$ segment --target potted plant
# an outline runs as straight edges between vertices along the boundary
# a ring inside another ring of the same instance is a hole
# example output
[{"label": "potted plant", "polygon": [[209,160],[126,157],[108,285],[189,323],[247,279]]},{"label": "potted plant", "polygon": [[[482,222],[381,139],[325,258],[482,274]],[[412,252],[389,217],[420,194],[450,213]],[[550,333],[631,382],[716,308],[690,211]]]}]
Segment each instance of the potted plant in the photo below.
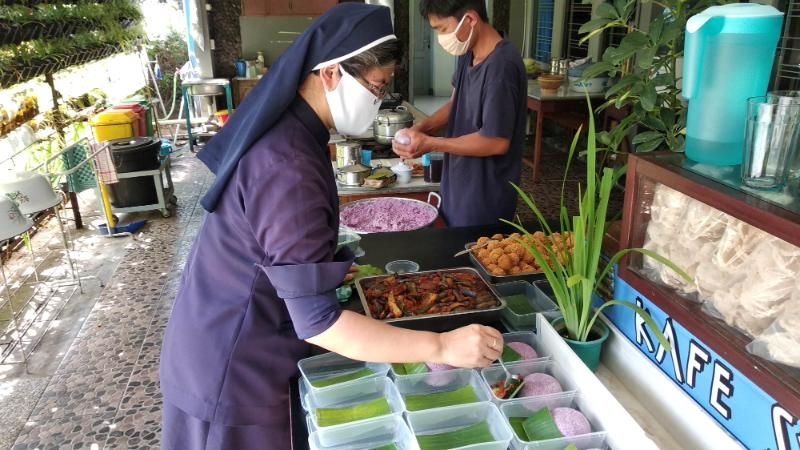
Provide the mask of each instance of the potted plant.
[{"label": "potted plant", "polygon": [[[560,213],[559,219],[561,240],[554,243],[550,240],[538,245],[530,245],[531,240],[523,239],[519,241],[533,256],[545,275],[553,291],[556,303],[563,317],[552,324],[568,344],[593,371],[598,367],[602,345],[609,333],[602,321],[598,321],[599,314],[608,307],[617,306],[631,308],[642,317],[646,325],[664,347],[669,348],[668,343],[648,313],[641,308],[628,301],[614,300],[604,302],[595,308],[596,291],[601,280],[612,273],[614,265],[626,254],[637,251],[667,266],[691,283],[690,277],[672,262],[654,252],[640,248],[623,249],[612,256],[601,271],[601,249],[605,232],[609,199],[614,183],[625,170],[604,168],[598,181],[596,174],[597,150],[594,118],[590,110],[586,157],[587,186],[578,200],[578,213],[570,218],[565,205],[564,189],[570,165],[574,157],[581,130],[577,132],[571,144],[565,175],[562,185]],[[542,228],[549,236],[553,231],[532,199],[515,184],[514,189],[536,216]],[[531,234],[519,223],[505,221],[527,236]],[[572,243],[572,252],[567,251],[568,243]]]},{"label": "potted plant", "polygon": [[609,149],[616,151],[626,136],[636,127],[636,133],[631,142],[637,152],[647,152],[662,148],[674,151],[683,151],[685,139],[686,106],[680,97],[681,64],[682,60],[684,32],[688,18],[712,5],[726,3],[726,0],[702,0],[695,2],[687,2],[683,0],[660,0],[657,4],[663,9],[647,27],[637,28],[633,19],[637,0],[616,0],[601,2],[595,9],[594,19],[584,24],[579,31],[583,35],[582,42],[611,29],[623,29],[628,32],[617,47],[610,47],[605,50],[601,60],[584,71],[584,78],[591,78],[606,74],[611,78],[620,77],[606,93],[607,101],[597,109],[602,110],[612,105],[617,108],[630,110],[629,114],[619,125],[609,132],[598,133],[598,141]]}]

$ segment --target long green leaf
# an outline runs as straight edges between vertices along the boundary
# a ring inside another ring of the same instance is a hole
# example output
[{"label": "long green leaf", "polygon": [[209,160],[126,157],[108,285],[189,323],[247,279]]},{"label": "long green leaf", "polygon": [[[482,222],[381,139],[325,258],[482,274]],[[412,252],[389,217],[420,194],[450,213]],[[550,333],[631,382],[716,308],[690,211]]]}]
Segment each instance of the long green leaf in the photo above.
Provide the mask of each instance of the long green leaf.
[{"label": "long green leaf", "polygon": [[650,250],[642,248],[630,248],[621,250],[611,257],[605,268],[598,279],[603,279],[624,256],[630,253],[635,252],[649,257],[666,266],[672,270],[684,280],[687,284],[694,284],[693,280],[684,270],[668,259]]},{"label": "long green leaf", "polygon": [[584,337],[584,342],[588,337],[588,335],[597,318],[602,311],[608,307],[613,306],[622,306],[631,309],[643,319],[647,327],[654,335],[663,348],[668,352],[671,350],[671,346],[648,312],[642,308],[630,302],[622,300],[613,300],[602,303],[602,305],[595,310],[595,314],[586,330]]}]

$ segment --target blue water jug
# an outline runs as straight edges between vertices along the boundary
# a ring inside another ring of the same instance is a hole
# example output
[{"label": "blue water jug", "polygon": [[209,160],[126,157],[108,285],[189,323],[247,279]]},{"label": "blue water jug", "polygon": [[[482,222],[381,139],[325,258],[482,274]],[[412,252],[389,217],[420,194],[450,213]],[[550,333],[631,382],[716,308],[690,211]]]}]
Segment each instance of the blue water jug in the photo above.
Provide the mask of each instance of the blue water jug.
[{"label": "blue water jug", "polygon": [[782,26],[783,14],[774,7],[752,3],[734,3],[710,8],[688,19],[686,27],[682,88],[682,95],[688,102],[688,109],[685,150],[687,157],[697,162],[714,165],[736,165],[741,163],[744,143],[747,98],[765,95],[768,85]]}]

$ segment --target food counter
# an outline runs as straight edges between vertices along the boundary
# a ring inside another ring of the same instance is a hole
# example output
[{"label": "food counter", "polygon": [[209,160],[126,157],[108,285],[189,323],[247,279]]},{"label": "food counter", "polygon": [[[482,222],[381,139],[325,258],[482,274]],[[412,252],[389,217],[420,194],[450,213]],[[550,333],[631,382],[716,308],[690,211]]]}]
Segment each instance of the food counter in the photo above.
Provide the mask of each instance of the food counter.
[{"label": "food counter", "polygon": [[[646,373],[648,361],[631,348],[630,344],[616,334],[610,340],[612,346],[595,377],[584,367],[572,371],[579,372],[584,369],[588,377],[602,382],[602,391],[608,390],[611,394],[638,423],[634,428],[641,427],[649,438],[660,448],[700,448],[709,442],[715,442],[717,448],[736,448],[722,430],[695,405],[675,387],[670,385],[667,378],[657,373],[653,374],[651,385],[657,387],[658,393],[645,393],[642,389],[632,390],[628,380],[636,373]],[[430,228],[410,232],[364,235],[360,243],[361,248],[367,253],[358,262],[382,267],[389,261],[400,259],[409,259],[418,263],[421,270],[430,270],[471,266],[467,255],[455,258],[451,255],[463,249],[466,242],[473,242],[482,236],[490,236],[496,233],[510,233],[514,231],[505,226],[499,226],[440,230]],[[296,381],[292,385],[292,417],[293,449],[306,449],[308,436],[305,415],[299,402],[298,385]],[[682,405],[682,424],[656,416],[651,412],[666,409],[666,405]],[[356,294],[343,305],[346,309],[363,313],[363,308]],[[582,394],[587,398],[592,397],[596,403],[602,396],[599,391]],[[694,425],[702,430],[702,436],[683,431]],[[506,333],[504,325],[498,322],[491,325]]]},{"label": "food counter", "polygon": [[[686,270],[695,283],[685,283],[660,264],[643,256],[632,256],[619,265],[614,297],[632,300],[649,311],[672,345],[669,353],[661,348],[630,312],[617,307],[607,314],[639,352],[706,411],[714,420],[747,448],[798,449],[800,430],[800,328],[797,318],[800,308],[800,202],[790,187],[780,191],[758,191],[739,185],[738,167],[717,167],[701,165],[674,154],[629,157],[624,215],[620,242],[623,247],[643,247],[658,252]],[[635,383],[647,384],[642,377]]]}]

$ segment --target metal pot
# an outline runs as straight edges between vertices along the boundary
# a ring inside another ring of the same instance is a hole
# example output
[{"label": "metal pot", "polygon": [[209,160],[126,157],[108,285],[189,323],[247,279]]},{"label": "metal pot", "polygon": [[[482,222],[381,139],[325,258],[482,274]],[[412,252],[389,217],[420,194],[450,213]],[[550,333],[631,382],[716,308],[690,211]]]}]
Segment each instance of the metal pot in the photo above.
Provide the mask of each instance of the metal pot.
[{"label": "metal pot", "polygon": [[339,183],[346,186],[361,186],[372,171],[371,168],[369,168],[360,164],[356,164],[341,168],[336,170],[336,177]]},{"label": "metal pot", "polygon": [[404,106],[399,106],[393,109],[380,110],[373,123],[373,131],[375,139],[378,143],[385,144],[390,144],[393,138],[398,131],[404,128],[410,128],[413,124],[413,116]]},{"label": "metal pot", "polygon": [[343,168],[349,166],[356,165],[361,163],[361,144],[354,141],[344,141],[336,144],[336,154],[337,168]]}]

